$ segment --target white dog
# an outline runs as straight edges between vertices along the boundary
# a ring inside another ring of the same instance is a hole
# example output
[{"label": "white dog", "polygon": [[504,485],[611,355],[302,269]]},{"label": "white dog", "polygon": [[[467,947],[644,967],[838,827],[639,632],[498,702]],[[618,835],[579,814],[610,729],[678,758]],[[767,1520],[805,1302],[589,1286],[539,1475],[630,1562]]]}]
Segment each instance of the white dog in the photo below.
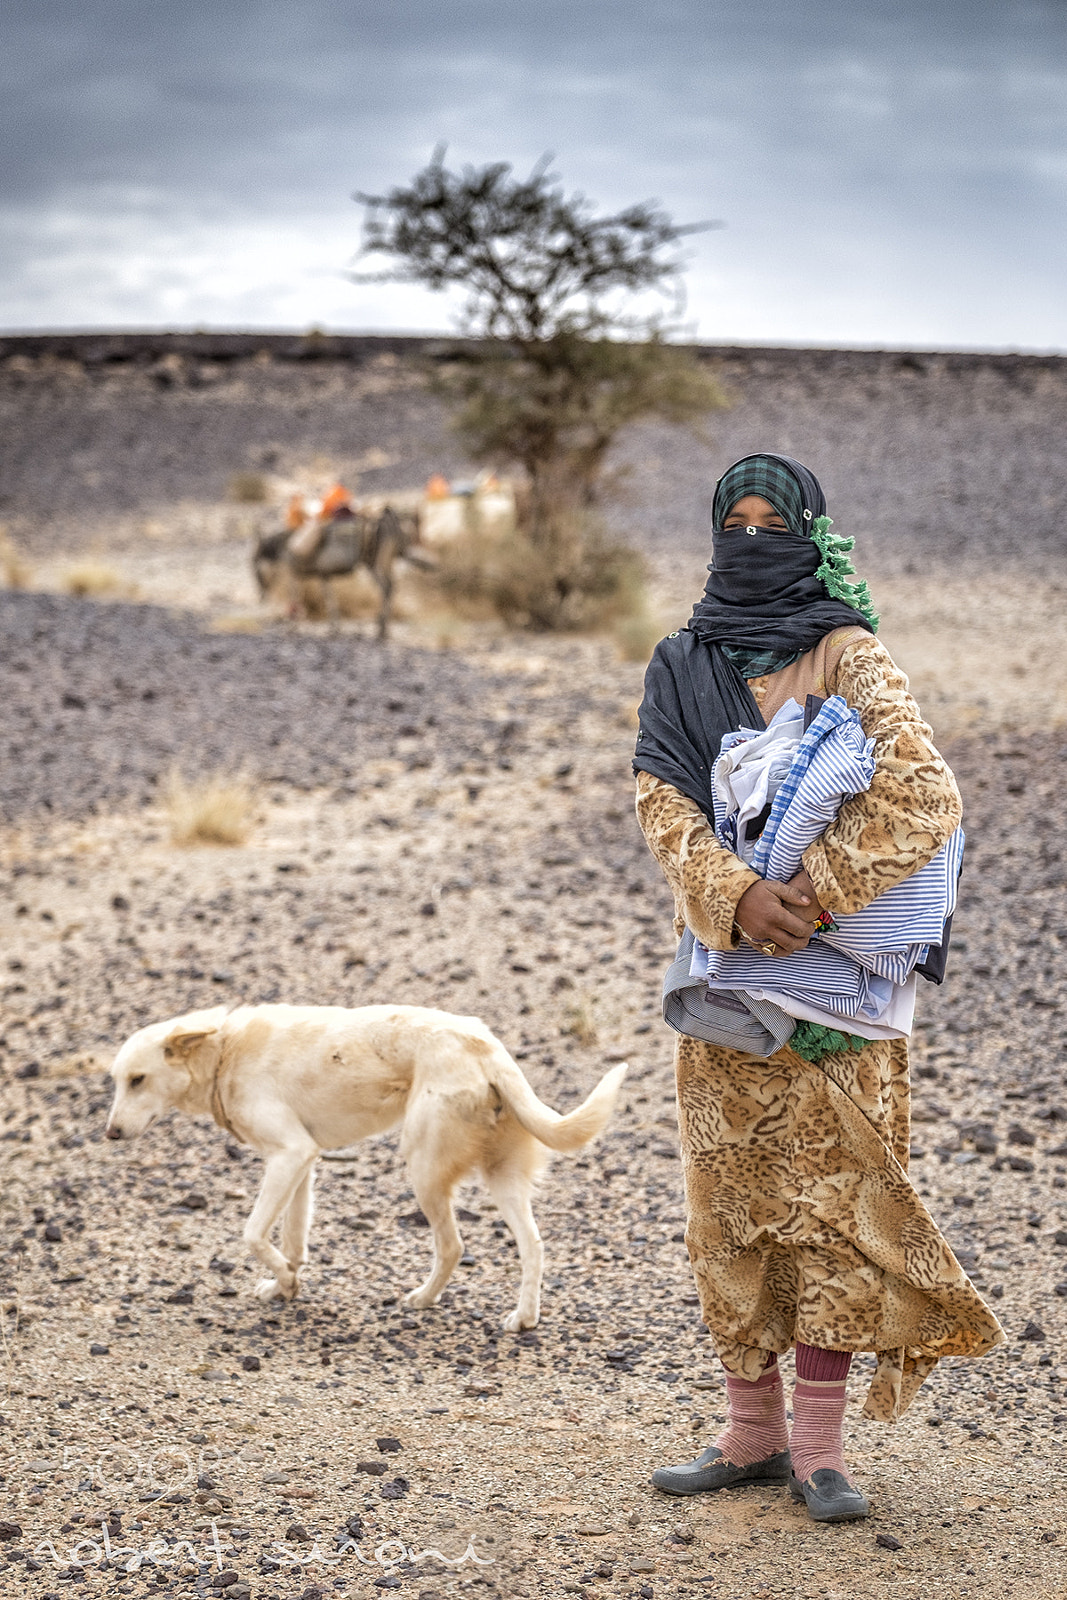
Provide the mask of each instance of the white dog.
[{"label": "white dog", "polygon": [[[272,1275],[256,1286],[259,1297],[293,1299],[307,1254],[314,1168],[320,1154],[402,1125],[401,1147],[416,1198],[433,1231],[434,1261],[426,1282],[405,1297],[406,1306],[424,1307],[436,1302],[463,1254],[451,1200],[456,1182],[478,1169],[518,1245],[522,1272],[518,1306],[504,1324],[509,1331],[537,1325],[544,1252],[531,1207],[532,1188],[551,1151],[576,1151],[600,1133],[609,1118],[627,1066],[614,1066],[579,1108],[563,1116],[540,1102],[511,1056],[480,1020],[416,1006],[373,1005],[359,1008],[259,1005],[228,1012],[223,1006],[144,1027],[124,1043],[110,1071],[116,1088],[106,1130],[110,1139],[134,1138],[169,1108],[213,1115],[218,1124],[265,1156],[266,1167],[259,1194],[244,1230],[244,1241]],[[270,1243],[270,1233],[281,1218],[280,1251]]]}]

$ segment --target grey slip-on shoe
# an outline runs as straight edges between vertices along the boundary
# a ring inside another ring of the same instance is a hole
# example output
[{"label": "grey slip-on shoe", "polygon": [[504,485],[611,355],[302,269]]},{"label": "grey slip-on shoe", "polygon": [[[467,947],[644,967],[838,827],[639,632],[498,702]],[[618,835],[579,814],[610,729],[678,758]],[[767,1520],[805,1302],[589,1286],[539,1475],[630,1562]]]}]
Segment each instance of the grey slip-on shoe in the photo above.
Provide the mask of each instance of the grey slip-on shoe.
[{"label": "grey slip-on shoe", "polygon": [[690,1495],[753,1483],[786,1483],[790,1477],[790,1456],[787,1449],[747,1466],[737,1466],[725,1459],[717,1446],[709,1446],[693,1461],[675,1466],[658,1468],[652,1474],[652,1484],[663,1491],[675,1495]]},{"label": "grey slip-on shoe", "polygon": [[791,1471],[789,1481],[791,1494],[794,1500],[806,1502],[810,1519],[819,1522],[839,1522],[864,1519],[869,1513],[869,1501],[836,1469],[822,1468],[814,1471],[808,1480],[801,1482]]}]

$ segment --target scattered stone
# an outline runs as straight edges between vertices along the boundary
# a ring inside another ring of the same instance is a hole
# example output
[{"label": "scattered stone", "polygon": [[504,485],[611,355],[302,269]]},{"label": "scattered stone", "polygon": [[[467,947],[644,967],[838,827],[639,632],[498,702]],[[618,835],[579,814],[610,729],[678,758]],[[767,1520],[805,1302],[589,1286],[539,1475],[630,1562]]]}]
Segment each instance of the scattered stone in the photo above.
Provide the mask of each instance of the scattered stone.
[{"label": "scattered stone", "polygon": [[402,1448],[400,1440],[393,1437],[384,1437],[376,1439],[376,1444],[379,1451],[386,1454],[399,1452]]},{"label": "scattered stone", "polygon": [[0,1541],[8,1541],[22,1537],[22,1530],[21,1526],[11,1521],[4,1520],[0,1520]]},{"label": "scattered stone", "polygon": [[111,1354],[109,1345],[102,1343],[91,1343],[89,1349],[90,1355],[99,1356]]},{"label": "scattered stone", "polygon": [[403,1498],[407,1493],[410,1486],[408,1480],[399,1476],[381,1486],[380,1492],[383,1499],[392,1500]]},{"label": "scattered stone", "polygon": [[601,1537],[606,1536],[612,1531],[606,1524],[594,1521],[578,1523],[574,1530],[577,1535],[584,1537]]},{"label": "scattered stone", "polygon": [[880,1532],[876,1534],[876,1544],[882,1548],[892,1551],[899,1551],[904,1547],[902,1542],[893,1535]]},{"label": "scattered stone", "polygon": [[385,1461],[373,1460],[364,1460],[356,1462],[356,1471],[373,1476],[384,1476],[388,1469],[388,1465]]},{"label": "scattered stone", "polygon": [[247,1372],[257,1372],[261,1370],[261,1361],[259,1357],[251,1354],[247,1354],[242,1357],[241,1362],[242,1369]]},{"label": "scattered stone", "polygon": [[1046,1334],[1043,1328],[1031,1319],[1026,1325],[1019,1337],[1023,1342],[1043,1342],[1046,1338]]}]

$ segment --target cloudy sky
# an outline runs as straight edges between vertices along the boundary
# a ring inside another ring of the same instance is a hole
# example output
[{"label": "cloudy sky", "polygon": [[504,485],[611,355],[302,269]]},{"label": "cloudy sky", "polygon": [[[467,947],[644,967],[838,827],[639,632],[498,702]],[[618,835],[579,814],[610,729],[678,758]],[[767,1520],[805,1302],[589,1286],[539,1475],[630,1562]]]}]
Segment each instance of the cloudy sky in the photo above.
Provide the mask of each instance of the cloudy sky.
[{"label": "cloudy sky", "polygon": [[1067,0],[561,0],[16,0],[0,25],[0,327],[227,327],[427,330],[450,327],[450,303],[413,288],[354,286],[344,275],[360,242],[360,211],[350,194],[404,182],[444,140],[453,164],[508,160],[523,172],[549,150],[564,180],[608,209],[656,196],[678,220],[721,219],[725,226],[691,240],[688,317],[702,340],[1067,349]]}]

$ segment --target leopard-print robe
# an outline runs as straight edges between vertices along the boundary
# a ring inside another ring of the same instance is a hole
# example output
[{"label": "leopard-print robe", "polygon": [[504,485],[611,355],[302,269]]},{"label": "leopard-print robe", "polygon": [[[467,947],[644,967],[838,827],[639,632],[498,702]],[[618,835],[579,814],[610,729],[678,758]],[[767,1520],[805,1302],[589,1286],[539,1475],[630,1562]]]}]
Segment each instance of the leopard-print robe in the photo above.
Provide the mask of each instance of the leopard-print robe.
[{"label": "leopard-print robe", "polygon": [[[680,1036],[676,1048],[678,1112],[688,1212],[686,1240],[705,1319],[727,1371],[751,1381],[760,1375],[768,1351],[781,1352],[797,1341],[829,1349],[877,1352],[877,1366],[864,1414],[889,1422],[901,1416],[941,1356],[982,1354],[1004,1340],[1000,1324],[968,1279],[909,1180],[909,1078],[906,1040],[870,1041],[862,1051],[835,1054],[812,1066],[786,1047],[766,1059]],[[961,820],[959,793],[900,672],[879,640],[851,627],[832,634],[790,667],[749,683],[766,721],[792,696],[841,694],[859,712],[866,735],[875,739],[876,771],[869,791],[846,801],[832,826],[803,855],[823,906],[840,913],[855,912],[931,859]],[[736,904],[757,875],[719,844],[699,806],[659,778],[638,774],[638,822],[675,896],[677,936],[687,924],[710,949],[731,949]]]}]

